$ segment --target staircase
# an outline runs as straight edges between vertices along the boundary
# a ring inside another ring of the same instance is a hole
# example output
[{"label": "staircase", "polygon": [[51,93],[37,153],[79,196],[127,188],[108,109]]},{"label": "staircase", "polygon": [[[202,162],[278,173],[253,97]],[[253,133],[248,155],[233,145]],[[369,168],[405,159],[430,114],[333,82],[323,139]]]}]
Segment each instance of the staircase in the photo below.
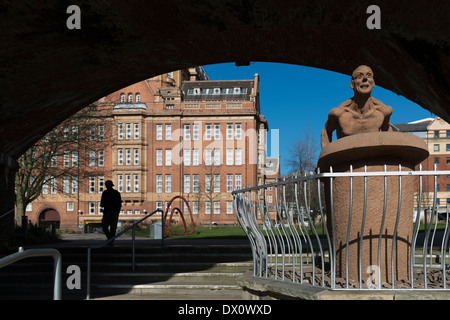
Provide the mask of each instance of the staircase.
[{"label": "staircase", "polygon": [[[236,283],[237,279],[252,268],[252,258],[250,248],[247,244],[232,245],[228,244],[208,244],[207,239],[200,244],[172,244],[168,239],[164,245],[137,246],[135,255],[136,269],[132,271],[131,263],[132,259],[131,247],[118,244],[113,247],[92,250],[91,265],[91,299],[126,299],[173,300],[182,299],[187,300],[242,299],[242,290]],[[23,259],[0,270],[0,300],[11,299],[53,299],[53,260],[49,257]],[[87,247],[54,247],[62,253],[62,299],[86,299]],[[68,290],[66,282],[72,274],[65,273],[69,265],[77,265],[81,272],[81,289]]]}]

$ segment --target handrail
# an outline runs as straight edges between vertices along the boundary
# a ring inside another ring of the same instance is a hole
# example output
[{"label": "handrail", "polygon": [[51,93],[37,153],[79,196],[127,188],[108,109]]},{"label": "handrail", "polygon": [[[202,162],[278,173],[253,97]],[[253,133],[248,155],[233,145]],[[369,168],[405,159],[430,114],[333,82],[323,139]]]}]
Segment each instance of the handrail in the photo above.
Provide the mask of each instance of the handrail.
[{"label": "handrail", "polygon": [[[101,248],[105,246],[119,237],[132,228],[132,270],[135,271],[135,236],[134,227],[150,217],[159,211],[164,219],[163,212],[160,208],[155,210],[144,217],[122,231],[113,237],[109,239],[103,243],[99,245],[88,246],[87,257],[87,288],[86,299],[89,300],[90,298],[90,285],[91,263],[91,249],[96,249]],[[164,227],[164,222],[163,225]]]},{"label": "handrail", "polygon": [[25,258],[34,257],[49,256],[53,257],[54,261],[54,287],[53,300],[61,300],[61,279],[62,261],[62,257],[59,251],[55,249],[51,248],[47,249],[30,249],[23,251],[23,247],[20,247],[18,252],[7,256],[0,259],[0,268],[2,268]]},{"label": "handrail", "polygon": [[11,209],[5,213],[0,216],[0,220],[1,219],[6,216],[12,212],[16,211],[15,210],[15,208],[13,208]]}]

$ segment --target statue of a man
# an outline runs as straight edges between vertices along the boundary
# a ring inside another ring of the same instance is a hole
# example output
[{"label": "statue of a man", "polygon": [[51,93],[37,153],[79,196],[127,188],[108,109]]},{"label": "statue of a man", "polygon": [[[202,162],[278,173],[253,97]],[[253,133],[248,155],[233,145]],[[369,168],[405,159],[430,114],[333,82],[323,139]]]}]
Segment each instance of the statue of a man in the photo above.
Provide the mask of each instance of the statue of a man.
[{"label": "statue of a man", "polygon": [[353,71],[350,86],[354,92],[354,97],[344,102],[337,107],[330,110],[325,126],[322,131],[321,138],[321,142],[322,148],[332,141],[332,132],[336,130],[337,139],[354,134],[361,133],[383,131],[392,131],[390,124],[390,117],[392,113],[392,107],[384,105],[381,101],[371,97],[371,92],[375,85],[372,71],[370,67],[363,65],[357,68]]}]

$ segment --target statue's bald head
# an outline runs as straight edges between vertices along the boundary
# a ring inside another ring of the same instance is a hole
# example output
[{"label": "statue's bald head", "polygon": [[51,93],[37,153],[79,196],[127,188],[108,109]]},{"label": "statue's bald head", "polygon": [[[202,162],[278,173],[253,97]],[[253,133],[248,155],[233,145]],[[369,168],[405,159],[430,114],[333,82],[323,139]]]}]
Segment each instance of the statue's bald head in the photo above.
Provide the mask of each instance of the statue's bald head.
[{"label": "statue's bald head", "polygon": [[365,65],[361,65],[355,69],[352,73],[352,79],[355,79],[358,75],[359,74],[360,74],[362,70],[367,70],[368,68],[372,74],[372,78],[373,76],[373,72],[371,68],[369,66]]}]

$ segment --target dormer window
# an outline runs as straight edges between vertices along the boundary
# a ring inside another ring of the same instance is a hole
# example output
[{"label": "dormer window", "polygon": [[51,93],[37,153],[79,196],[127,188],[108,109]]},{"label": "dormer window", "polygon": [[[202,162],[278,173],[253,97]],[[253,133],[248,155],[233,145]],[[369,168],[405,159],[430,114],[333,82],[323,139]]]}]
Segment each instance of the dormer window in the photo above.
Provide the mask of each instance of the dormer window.
[{"label": "dormer window", "polygon": [[221,93],[221,89],[219,88],[214,88],[213,90],[213,94],[220,94]]},{"label": "dormer window", "polygon": [[196,95],[200,95],[201,93],[201,89],[199,88],[194,88],[193,90],[193,94]]},{"label": "dormer window", "polygon": [[235,87],[233,91],[234,94],[240,94],[241,92],[241,88]]}]

